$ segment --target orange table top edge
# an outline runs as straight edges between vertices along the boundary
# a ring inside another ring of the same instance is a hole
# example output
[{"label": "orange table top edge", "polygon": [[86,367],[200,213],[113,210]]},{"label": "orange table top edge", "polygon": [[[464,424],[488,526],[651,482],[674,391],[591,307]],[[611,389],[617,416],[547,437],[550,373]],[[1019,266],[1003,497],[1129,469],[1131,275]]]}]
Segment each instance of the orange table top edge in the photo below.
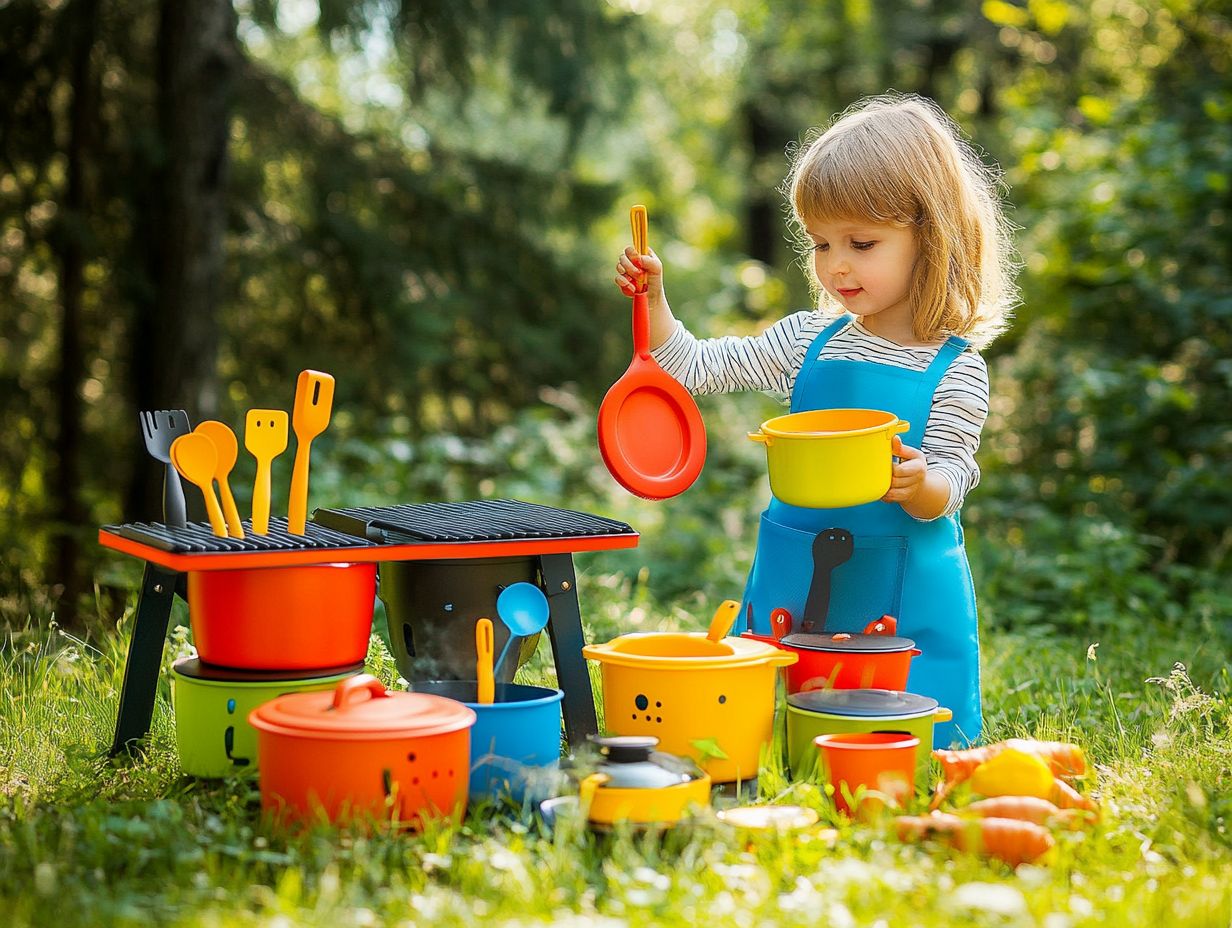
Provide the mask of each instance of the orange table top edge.
[{"label": "orange table top edge", "polygon": [[167,551],[100,529],[98,542],[103,546],[176,572],[303,566],[316,564],[419,560],[439,560],[569,553],[634,548],[641,538],[637,532],[615,535],[536,538],[496,541],[421,542],[402,544],[376,544],[352,547],[300,549],[275,551],[177,553]]}]

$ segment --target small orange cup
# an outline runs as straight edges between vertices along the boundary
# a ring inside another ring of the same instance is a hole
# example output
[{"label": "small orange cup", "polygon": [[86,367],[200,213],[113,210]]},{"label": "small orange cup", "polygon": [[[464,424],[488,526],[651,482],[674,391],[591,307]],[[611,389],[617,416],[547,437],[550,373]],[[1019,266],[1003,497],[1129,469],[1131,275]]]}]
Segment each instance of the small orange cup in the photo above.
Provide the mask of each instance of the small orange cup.
[{"label": "small orange cup", "polygon": [[843,793],[846,786],[847,795],[853,795],[859,786],[885,794],[901,802],[911,795],[915,773],[915,759],[920,739],[907,734],[899,733],[834,733],[819,736],[813,741],[820,750],[834,790],[834,800],[839,810],[849,814],[853,813]]}]

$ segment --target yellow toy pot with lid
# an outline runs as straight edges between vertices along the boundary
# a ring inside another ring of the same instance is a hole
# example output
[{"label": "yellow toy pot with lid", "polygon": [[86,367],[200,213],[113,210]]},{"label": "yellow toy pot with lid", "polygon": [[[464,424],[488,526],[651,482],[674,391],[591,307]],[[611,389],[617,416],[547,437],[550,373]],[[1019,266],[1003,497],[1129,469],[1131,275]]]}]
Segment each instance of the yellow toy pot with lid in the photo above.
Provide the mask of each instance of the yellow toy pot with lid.
[{"label": "yellow toy pot with lid", "polygon": [[583,779],[579,785],[579,802],[591,824],[609,826],[624,823],[643,825],[669,825],[677,823],[694,808],[709,808],[711,779],[691,761],[654,750],[659,739],[652,737],[591,738],[599,745],[604,758],[597,771]]},{"label": "yellow toy pot with lid", "polygon": [[894,436],[908,431],[910,426],[892,413],[866,409],[828,409],[795,413],[766,420],[749,438],[766,446],[770,487],[775,497],[788,504],[808,508],[839,508],[859,505],[881,499],[890,488],[892,467],[892,441]]},{"label": "yellow toy pot with lid", "polygon": [[664,752],[694,759],[715,783],[722,783],[756,778],[762,746],[772,741],[777,668],[795,663],[799,656],[758,641],[740,638],[717,639],[704,632],[629,633],[606,643],[584,647],[583,654],[601,665],[605,726],[615,736],[656,736]]}]

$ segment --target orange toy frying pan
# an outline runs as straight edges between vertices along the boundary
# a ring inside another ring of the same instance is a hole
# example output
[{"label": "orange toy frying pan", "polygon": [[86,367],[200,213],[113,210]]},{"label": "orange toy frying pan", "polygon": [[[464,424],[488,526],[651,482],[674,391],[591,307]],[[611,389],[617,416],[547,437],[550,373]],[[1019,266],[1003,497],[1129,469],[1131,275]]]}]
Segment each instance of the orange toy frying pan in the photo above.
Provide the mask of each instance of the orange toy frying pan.
[{"label": "orange toy frying pan", "polygon": [[[703,467],[706,453],[705,427],[699,411],[688,391],[664,371],[651,356],[649,345],[649,312],[644,283],[633,296],[633,358],[624,375],[608,390],[598,414],[598,443],[605,464],[616,481],[633,494],[649,499],[664,499],[680,494],[692,484]],[[645,206],[634,206],[631,211],[634,247],[641,254],[647,254],[647,220]]]}]

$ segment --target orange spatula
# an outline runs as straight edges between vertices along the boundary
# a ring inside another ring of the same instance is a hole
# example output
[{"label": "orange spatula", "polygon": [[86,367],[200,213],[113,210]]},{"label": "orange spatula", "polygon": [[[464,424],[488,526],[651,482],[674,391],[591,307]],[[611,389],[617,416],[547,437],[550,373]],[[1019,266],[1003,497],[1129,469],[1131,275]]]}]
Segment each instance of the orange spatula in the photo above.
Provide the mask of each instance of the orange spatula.
[{"label": "orange spatula", "polygon": [[286,449],[288,442],[288,415],[285,411],[270,409],[254,409],[247,412],[244,439],[245,447],[258,461],[252,500],[252,531],[260,536],[268,533],[271,493],[271,465],[273,460]]},{"label": "orange spatula", "polygon": [[308,484],[311,442],[327,428],[330,419],[335,381],[330,374],[305,369],[298,377],[292,417],[292,425],[297,438],[297,446],[293,469],[288,512],[288,531],[292,534],[303,535],[305,530],[308,499]]},{"label": "orange spatula", "polygon": [[200,488],[203,494],[207,511],[213,534],[218,537],[227,537],[227,530],[223,515],[213,489],[213,482],[217,464],[218,452],[208,436],[194,432],[182,435],[173,442],[170,448],[171,461],[180,475]]},{"label": "orange spatula", "polygon": [[235,465],[238,455],[238,441],[232,429],[224,423],[214,420],[207,420],[198,424],[194,432],[206,435],[213,443],[217,452],[217,460],[214,477],[218,484],[223,513],[226,520],[228,536],[243,539],[244,535],[242,524],[235,501],[229,486],[229,474]]}]

